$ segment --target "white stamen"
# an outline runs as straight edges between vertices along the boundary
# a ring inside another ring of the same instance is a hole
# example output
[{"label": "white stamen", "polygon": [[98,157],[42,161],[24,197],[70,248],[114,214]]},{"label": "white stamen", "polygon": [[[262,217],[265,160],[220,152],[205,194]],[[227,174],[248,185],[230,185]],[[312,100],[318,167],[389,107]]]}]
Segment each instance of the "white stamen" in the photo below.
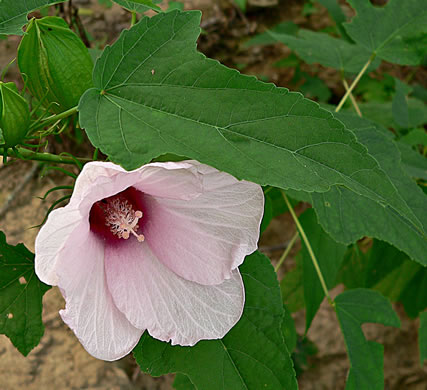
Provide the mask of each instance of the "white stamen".
[{"label": "white stamen", "polygon": [[143,242],[145,238],[142,234],[137,234],[136,232],[140,226],[136,225],[143,214],[140,210],[134,211],[131,204],[125,199],[115,198],[114,200],[108,201],[104,210],[106,215],[105,220],[106,226],[109,226],[112,233],[120,238],[127,240],[131,234],[135,236],[139,242]]}]

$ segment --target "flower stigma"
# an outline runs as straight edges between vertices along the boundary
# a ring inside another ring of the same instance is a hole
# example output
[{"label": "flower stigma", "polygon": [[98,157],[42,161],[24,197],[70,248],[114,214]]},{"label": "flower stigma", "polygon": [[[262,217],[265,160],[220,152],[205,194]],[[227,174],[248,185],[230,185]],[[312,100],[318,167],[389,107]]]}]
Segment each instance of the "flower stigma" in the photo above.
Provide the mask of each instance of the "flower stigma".
[{"label": "flower stigma", "polygon": [[105,200],[103,210],[105,214],[105,225],[109,228],[112,233],[120,238],[127,240],[131,234],[135,236],[139,242],[143,242],[145,239],[144,235],[136,233],[139,227],[138,222],[143,215],[142,211],[138,210],[135,211],[130,203],[125,199],[119,197],[117,198],[109,199]]}]

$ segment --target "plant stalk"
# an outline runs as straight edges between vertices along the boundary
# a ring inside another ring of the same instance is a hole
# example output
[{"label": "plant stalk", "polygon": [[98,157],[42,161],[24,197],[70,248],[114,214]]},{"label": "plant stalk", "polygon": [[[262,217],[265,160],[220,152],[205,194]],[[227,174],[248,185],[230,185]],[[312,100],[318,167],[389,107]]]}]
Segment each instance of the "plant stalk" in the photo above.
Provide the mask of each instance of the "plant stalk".
[{"label": "plant stalk", "polygon": [[[84,163],[85,162],[91,161],[91,159],[85,158],[78,158],[74,157],[74,158],[56,155],[55,154],[34,152],[25,148],[17,147],[15,152],[15,150],[11,148],[7,149],[8,156],[29,160],[47,162],[65,164],[71,164],[75,165],[77,160]],[[5,152],[5,148],[0,148],[1,153]]]},{"label": "plant stalk", "polygon": [[335,110],[335,112],[339,112],[345,102],[355,87],[374,59],[376,55],[374,52],[370,57],[366,64],[365,64],[348,89],[338,105]]},{"label": "plant stalk", "polygon": [[280,258],[275,268],[275,272],[277,272],[279,268],[280,268],[284,261],[286,259],[297,239],[299,234],[297,230],[296,232],[289,242],[286,248]]},{"label": "plant stalk", "polygon": [[319,278],[322,288],[327,299],[329,303],[333,306],[333,302],[331,298],[322,273],[319,266],[318,262],[303,228],[302,227],[284,191],[282,190],[282,194],[288,208],[293,218],[299,232],[306,246],[312,261],[314,267]]},{"label": "plant stalk", "polygon": [[[350,99],[359,117],[362,117],[362,114],[355,98],[354,97],[354,96],[351,92],[350,95]],[[343,78],[342,82],[346,90],[350,89],[349,88],[347,81]]]},{"label": "plant stalk", "polygon": [[136,24],[137,20],[137,16],[135,11],[131,11],[131,27]]},{"label": "plant stalk", "polygon": [[59,114],[53,115],[41,121],[34,127],[32,129],[31,125],[29,131],[33,132],[36,130],[52,124],[56,122],[66,118],[78,112],[78,107],[76,106],[63,112]]}]

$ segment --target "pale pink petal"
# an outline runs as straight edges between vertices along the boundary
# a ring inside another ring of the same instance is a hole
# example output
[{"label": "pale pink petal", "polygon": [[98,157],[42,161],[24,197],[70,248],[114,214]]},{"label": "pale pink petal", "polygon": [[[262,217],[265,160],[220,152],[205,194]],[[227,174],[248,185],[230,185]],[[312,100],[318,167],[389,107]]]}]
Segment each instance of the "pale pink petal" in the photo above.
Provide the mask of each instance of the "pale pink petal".
[{"label": "pale pink petal", "polygon": [[81,221],[88,219],[90,209],[95,202],[120,192],[132,186],[146,193],[180,199],[191,199],[198,196],[202,191],[200,174],[192,164],[182,163],[157,163],[149,164],[131,172],[127,172],[119,166],[108,162],[92,162],[85,165],[81,173],[77,178],[74,190],[69,205],[51,212],[46,223],[41,229],[36,239],[36,273],[43,282],[52,285],[57,285],[57,278],[55,274],[56,263],[61,250],[68,237]]},{"label": "pale pink petal", "polygon": [[201,174],[195,166],[186,162],[168,162],[164,163],[155,163],[149,164],[140,169],[140,181],[134,185],[135,188],[149,195],[166,198],[188,200],[192,199],[200,195],[203,191]]},{"label": "pale pink petal", "polygon": [[35,245],[35,271],[40,280],[50,285],[57,285],[58,281],[56,273],[56,267],[60,253],[68,239],[70,235],[79,225],[82,222],[83,218],[79,211],[73,207],[67,206],[52,211],[49,215],[47,221],[40,231],[36,238]]},{"label": "pale pink petal", "polygon": [[156,196],[161,196],[179,199],[191,199],[198,196],[202,191],[201,179],[197,169],[192,164],[182,163],[156,163],[148,164],[136,170],[128,172],[119,166],[111,163],[92,162],[85,165],[80,175],[78,176],[70,203],[73,204],[78,203],[82,213],[86,213],[95,202],[102,199],[116,194],[131,186],[134,187],[142,192]]},{"label": "pale pink petal", "polygon": [[235,324],[241,316],[244,304],[244,290],[240,274],[238,270],[233,271],[230,279],[225,281],[221,284],[213,286],[206,286],[185,280],[174,273],[157,260],[147,245],[136,240],[129,240],[128,245],[119,248],[111,247],[106,247],[106,271],[108,287],[118,308],[122,311],[133,325],[138,328],[146,328],[153,337],[165,341],[170,341],[174,344],[185,345],[193,345],[203,339],[218,339],[223,337]]},{"label": "pale pink petal", "polygon": [[57,272],[59,279],[58,285],[66,301],[66,307],[60,313],[64,321],[75,333],[86,350],[92,355],[97,358],[110,361],[119,359],[129,353],[138,342],[143,330],[135,328],[117,308],[107,287],[104,269],[104,242],[90,232],[83,229],[83,232],[75,232],[67,242],[58,263]]},{"label": "pale pink petal", "polygon": [[231,272],[243,262],[245,256],[256,250],[261,220],[263,212],[264,196],[260,186],[246,181],[239,181],[230,175],[204,165],[194,165],[202,174],[204,192],[198,197],[188,201],[149,196],[144,196],[145,213],[141,225],[147,243],[160,261],[183,278],[203,284],[218,284],[231,276]]}]

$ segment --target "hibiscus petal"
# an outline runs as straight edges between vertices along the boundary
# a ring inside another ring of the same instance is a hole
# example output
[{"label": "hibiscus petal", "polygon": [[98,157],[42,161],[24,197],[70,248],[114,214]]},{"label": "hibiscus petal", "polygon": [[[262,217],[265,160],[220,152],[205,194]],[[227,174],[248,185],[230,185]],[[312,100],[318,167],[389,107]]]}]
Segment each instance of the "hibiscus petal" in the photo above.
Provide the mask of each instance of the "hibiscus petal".
[{"label": "hibiscus petal", "polygon": [[202,177],[197,168],[192,164],[185,162],[168,162],[166,163],[154,163],[146,165],[141,171],[140,181],[133,186],[142,192],[154,196],[175,199],[189,200],[197,197],[203,192],[202,181]]},{"label": "hibiscus petal", "polygon": [[46,223],[41,229],[36,239],[36,273],[43,282],[52,285],[57,285],[57,278],[55,271],[58,256],[69,236],[79,223],[88,218],[90,209],[95,202],[120,192],[131,186],[149,194],[180,199],[191,199],[199,196],[202,190],[201,179],[197,169],[192,164],[184,163],[157,163],[149,164],[131,172],[126,171],[119,166],[112,163],[91,162],[85,165],[77,180],[69,205],[51,212]]},{"label": "hibiscus petal", "polygon": [[81,240],[80,233],[76,232],[67,243],[62,256],[58,262],[57,272],[59,279],[58,285],[66,301],[66,308],[60,311],[61,316],[64,321],[75,333],[86,350],[94,357],[105,360],[116,360],[128,354],[138,342],[143,330],[135,328],[117,308],[107,287],[104,269],[104,242],[96,237],[93,233],[85,232],[86,239]]},{"label": "hibiscus petal", "polygon": [[106,261],[105,265],[108,287],[112,294],[115,303],[133,325],[138,328],[146,328],[151,335],[155,338],[175,344],[192,346],[202,339],[218,339],[223,337],[235,324],[241,316],[244,304],[244,292],[242,280],[238,270],[234,270],[230,279],[217,286],[206,286],[185,280],[174,273],[158,261],[147,245],[136,240],[130,240],[125,247],[106,247]]},{"label": "hibiscus petal", "polygon": [[231,272],[244,261],[245,256],[256,250],[263,210],[264,196],[260,186],[246,181],[239,181],[230,175],[200,164],[198,168],[202,175],[204,192],[198,197],[188,201],[149,196],[144,197],[145,212],[141,226],[147,243],[160,261],[183,278],[202,284],[218,284],[231,277]]},{"label": "hibiscus petal", "polygon": [[56,270],[58,260],[60,253],[72,232],[76,229],[83,219],[79,211],[73,207],[67,206],[52,211],[49,215],[46,223],[41,229],[36,238],[35,245],[35,271],[40,280],[50,285],[57,285],[58,281]]},{"label": "hibiscus petal", "polygon": [[179,199],[191,199],[198,196],[202,191],[201,179],[197,169],[192,164],[182,163],[156,163],[148,164],[136,170],[128,172],[119,166],[111,163],[96,162],[92,162],[85,165],[77,180],[70,203],[83,203],[79,208],[85,213],[92,204],[99,200],[116,194],[131,186],[145,193],[157,196],[161,196]]}]

